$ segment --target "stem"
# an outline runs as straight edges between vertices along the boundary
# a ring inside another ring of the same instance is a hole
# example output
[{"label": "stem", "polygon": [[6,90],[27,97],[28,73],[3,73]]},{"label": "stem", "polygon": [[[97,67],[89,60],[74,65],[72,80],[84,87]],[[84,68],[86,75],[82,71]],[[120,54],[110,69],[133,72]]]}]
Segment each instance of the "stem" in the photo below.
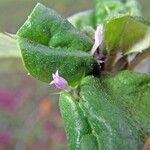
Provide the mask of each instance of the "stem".
[{"label": "stem", "polygon": [[104,70],[107,71],[111,71],[112,69],[112,67],[115,61],[117,53],[115,52],[109,54],[105,57],[107,58],[105,63]]},{"label": "stem", "polygon": [[144,57],[150,57],[150,49],[145,50],[143,53],[141,53],[136,55],[135,59],[131,61],[128,65],[128,69],[130,70],[132,70],[144,59],[146,58]]},{"label": "stem", "polygon": [[114,72],[126,69],[128,67],[128,63],[127,56],[124,56],[122,57],[115,63],[113,69],[112,67],[113,71]]}]

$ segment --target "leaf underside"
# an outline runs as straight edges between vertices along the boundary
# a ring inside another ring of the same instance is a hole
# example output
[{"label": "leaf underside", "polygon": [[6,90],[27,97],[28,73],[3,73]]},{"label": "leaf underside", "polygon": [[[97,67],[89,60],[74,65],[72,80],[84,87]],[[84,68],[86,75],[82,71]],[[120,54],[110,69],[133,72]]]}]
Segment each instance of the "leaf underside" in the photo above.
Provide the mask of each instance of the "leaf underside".
[{"label": "leaf underside", "polygon": [[129,16],[130,15],[121,15],[123,16],[115,17],[107,21],[105,25],[104,36],[104,38],[105,48],[108,53],[112,53],[117,51],[122,52],[125,54],[135,53],[139,53],[146,49],[148,49],[150,46],[150,26],[144,22],[141,18]]}]

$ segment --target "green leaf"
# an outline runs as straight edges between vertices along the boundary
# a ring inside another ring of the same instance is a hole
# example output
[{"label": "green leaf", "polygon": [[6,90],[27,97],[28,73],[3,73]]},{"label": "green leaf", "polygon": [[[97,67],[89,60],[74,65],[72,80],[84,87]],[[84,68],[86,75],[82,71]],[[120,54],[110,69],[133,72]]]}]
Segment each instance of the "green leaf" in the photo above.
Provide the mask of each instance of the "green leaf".
[{"label": "green leaf", "polygon": [[104,22],[108,16],[115,14],[119,14],[124,12],[125,6],[118,0],[95,0],[95,12],[96,24],[99,24]]},{"label": "green leaf", "polygon": [[20,57],[19,50],[18,51],[17,45],[15,39],[7,34],[0,33],[0,58],[16,58]]},{"label": "green leaf", "polygon": [[17,41],[22,53],[23,60],[25,65],[27,69],[30,73],[32,75],[41,81],[50,82],[51,78],[51,74],[58,70],[61,76],[62,76],[73,86],[80,82],[81,78],[93,71],[93,66],[95,66],[96,61],[87,53],[91,48],[93,44],[92,39],[85,35],[86,34],[81,33],[71,25],[68,21],[53,10],[44,6],[41,4],[37,4],[33,11],[24,24],[17,33]]},{"label": "green leaf", "polygon": [[87,11],[80,12],[76,14],[75,14],[72,16],[68,18],[68,21],[75,27],[81,29],[87,26],[91,26],[91,27],[95,28],[95,18],[94,11],[92,10],[85,10]]},{"label": "green leaf", "polygon": [[80,150],[79,147],[80,147],[80,143],[83,143],[82,145],[86,145],[83,142],[80,142],[83,137],[88,134],[91,133],[91,130],[86,118],[83,114],[82,110],[80,108],[78,103],[76,99],[67,92],[62,92],[60,95],[59,101],[59,105],[62,117],[63,117],[65,127],[67,135],[69,149],[72,150]]},{"label": "green leaf", "polygon": [[79,150],[97,150],[98,149],[97,145],[97,141],[94,135],[92,134],[88,134],[84,136],[83,136],[80,143],[80,147]]},{"label": "green leaf", "polygon": [[82,82],[80,89],[80,96],[81,98],[79,102],[83,112],[87,118],[90,125],[92,129],[92,133],[96,136],[97,141],[99,150],[103,149],[112,150],[120,149],[123,150],[141,150],[146,138],[150,132],[150,103],[149,99],[150,95],[150,75],[136,73],[127,71],[125,71],[112,75],[103,75],[100,79],[92,77],[86,77]]},{"label": "green leaf", "polygon": [[137,17],[133,17],[129,15],[121,15],[123,16],[116,17],[107,21],[105,25],[104,34],[104,38],[105,48],[108,53],[110,53],[116,51],[120,51],[126,54],[142,52],[144,50],[149,48],[150,46],[150,27],[148,23],[143,21],[142,19]]},{"label": "green leaf", "polygon": [[141,9],[139,2],[136,0],[126,0],[125,7],[126,7],[130,14],[131,15],[138,16],[142,16]]},{"label": "green leaf", "polygon": [[141,10],[139,4],[136,0],[127,0],[124,2],[117,0],[95,0],[95,11],[96,23],[98,24],[106,22],[108,18],[112,18],[119,15],[128,14],[136,16],[142,16],[141,14]]}]

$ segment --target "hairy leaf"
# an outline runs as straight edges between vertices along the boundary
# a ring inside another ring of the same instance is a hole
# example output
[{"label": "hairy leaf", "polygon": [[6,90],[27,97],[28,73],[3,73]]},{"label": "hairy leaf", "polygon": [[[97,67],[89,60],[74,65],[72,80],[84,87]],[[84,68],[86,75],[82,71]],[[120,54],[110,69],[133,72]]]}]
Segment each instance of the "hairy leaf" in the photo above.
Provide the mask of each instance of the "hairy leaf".
[{"label": "hairy leaf", "polygon": [[17,38],[18,44],[21,50],[24,63],[27,69],[30,73],[32,75],[38,79],[42,81],[48,82],[52,79],[51,74],[58,70],[63,77],[73,86],[80,82],[81,78],[92,71],[94,66],[96,62],[87,52],[92,48],[93,43],[92,39],[85,35],[86,34],[81,33],[71,25],[68,21],[53,10],[49,8],[47,8],[41,4],[37,4],[33,11],[24,24],[17,33]]},{"label": "hairy leaf", "polygon": [[62,92],[60,95],[59,102],[60,110],[63,118],[66,131],[67,135],[68,142],[69,148],[71,150],[79,150],[80,144],[84,146],[85,144],[83,143],[87,141],[83,140],[82,141],[84,142],[80,142],[83,137],[84,139],[84,136],[89,134],[90,132],[91,134],[91,130],[86,118],[83,113],[79,106],[79,105],[75,98],[72,96],[67,92]]},{"label": "hairy leaf", "polygon": [[139,74],[127,71],[124,71],[113,75],[103,75],[100,79],[92,77],[88,77],[84,79],[81,85],[80,90],[80,95],[81,99],[80,101],[80,105],[85,115],[88,119],[88,121],[92,129],[93,134],[96,136],[97,141],[99,150],[103,149],[112,150],[120,149],[123,150],[141,150],[146,138],[150,132],[150,103],[149,99],[150,95],[150,75]]},{"label": "hairy leaf", "polygon": [[80,146],[79,150],[98,150],[97,142],[96,137],[92,134],[88,134],[84,136],[83,136],[80,142]]}]

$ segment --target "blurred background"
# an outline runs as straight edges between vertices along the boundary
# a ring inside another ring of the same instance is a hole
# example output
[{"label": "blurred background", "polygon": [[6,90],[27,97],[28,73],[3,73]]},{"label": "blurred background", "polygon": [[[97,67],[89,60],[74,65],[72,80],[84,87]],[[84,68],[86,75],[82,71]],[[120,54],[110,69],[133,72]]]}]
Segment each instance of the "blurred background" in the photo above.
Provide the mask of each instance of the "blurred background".
[{"label": "blurred background", "polygon": [[[30,76],[28,76],[24,68],[20,59],[14,56],[10,57],[4,50],[2,46],[0,48],[0,150],[67,150],[67,145],[66,138],[64,130],[63,125],[58,106],[58,94],[54,94],[56,93],[55,89],[48,87],[48,85],[34,79]],[[31,0],[0,0],[0,32],[4,32],[15,33],[24,22],[27,18],[30,13],[38,1],[56,10],[63,15],[67,17],[79,11],[84,10],[91,8],[93,4],[93,0]],[[147,20],[150,20],[149,5],[150,7],[150,0],[140,0],[143,8],[144,15]],[[0,44],[3,45],[2,41]]]}]

